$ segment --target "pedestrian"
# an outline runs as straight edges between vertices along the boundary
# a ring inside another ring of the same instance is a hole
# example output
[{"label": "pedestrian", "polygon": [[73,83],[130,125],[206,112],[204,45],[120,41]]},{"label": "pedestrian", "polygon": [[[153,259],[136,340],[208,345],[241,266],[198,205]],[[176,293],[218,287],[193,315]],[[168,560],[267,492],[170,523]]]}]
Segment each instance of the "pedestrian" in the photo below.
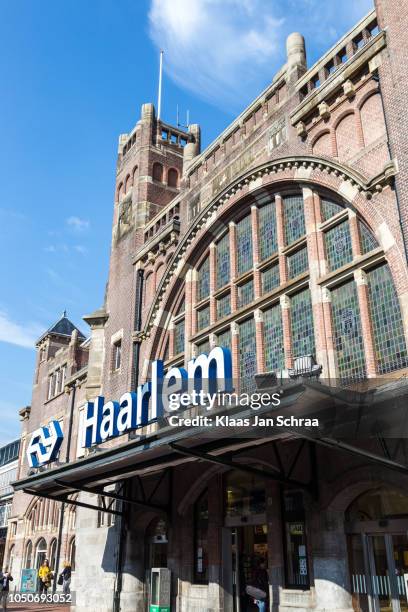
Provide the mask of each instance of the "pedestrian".
[{"label": "pedestrian", "polygon": [[0,602],[3,607],[3,611],[7,610],[8,597],[9,593],[9,583],[14,579],[6,566],[5,571],[2,572],[0,580]]},{"label": "pedestrian", "polygon": [[257,605],[259,612],[266,612],[267,608],[269,589],[269,585],[268,574],[266,568],[265,560],[261,558],[259,561],[258,566],[255,572],[255,582],[256,586],[260,591],[265,593],[265,597],[255,599],[254,602]]},{"label": "pedestrian", "polygon": [[38,572],[39,582],[39,592],[47,594],[48,589],[51,585],[52,577],[53,579],[53,574],[51,568],[50,568],[48,559],[45,559],[40,567]]},{"label": "pedestrian", "polygon": [[63,589],[63,593],[65,594],[69,594],[70,592],[71,575],[72,571],[70,562],[65,561],[64,564],[64,568],[61,573],[60,576],[58,583],[61,584],[62,582]]}]

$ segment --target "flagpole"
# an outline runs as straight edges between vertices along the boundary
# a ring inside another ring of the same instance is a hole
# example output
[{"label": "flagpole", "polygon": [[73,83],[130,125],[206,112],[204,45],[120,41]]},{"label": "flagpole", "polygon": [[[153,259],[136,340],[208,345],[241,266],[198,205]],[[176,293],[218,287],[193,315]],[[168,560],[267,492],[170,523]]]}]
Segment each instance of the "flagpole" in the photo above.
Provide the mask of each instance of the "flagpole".
[{"label": "flagpole", "polygon": [[160,57],[159,72],[159,76],[158,97],[158,107],[157,118],[160,119],[161,115],[161,107],[162,87],[162,78],[163,58],[163,50],[160,50]]}]

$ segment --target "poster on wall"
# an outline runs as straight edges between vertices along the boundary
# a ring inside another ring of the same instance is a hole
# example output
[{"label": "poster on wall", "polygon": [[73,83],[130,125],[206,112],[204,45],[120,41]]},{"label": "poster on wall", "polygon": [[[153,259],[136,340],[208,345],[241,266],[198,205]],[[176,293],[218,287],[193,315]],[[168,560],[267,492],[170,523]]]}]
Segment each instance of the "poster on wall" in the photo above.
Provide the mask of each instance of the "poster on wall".
[{"label": "poster on wall", "polygon": [[21,578],[21,592],[26,593],[35,593],[37,585],[37,569],[22,569]]}]

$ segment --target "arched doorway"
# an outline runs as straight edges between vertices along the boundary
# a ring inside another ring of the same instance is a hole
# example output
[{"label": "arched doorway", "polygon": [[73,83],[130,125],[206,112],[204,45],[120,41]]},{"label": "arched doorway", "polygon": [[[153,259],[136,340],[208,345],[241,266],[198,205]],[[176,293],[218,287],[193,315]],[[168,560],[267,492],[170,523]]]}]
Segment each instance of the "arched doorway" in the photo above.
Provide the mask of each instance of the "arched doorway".
[{"label": "arched doorway", "polygon": [[353,609],[357,612],[408,612],[407,588],[408,572],[408,495],[391,488],[381,487],[363,493],[351,503],[345,513],[351,585],[353,602]]},{"label": "arched doorway", "polygon": [[39,538],[41,539],[37,542],[35,556],[35,567],[38,569],[46,558],[47,558],[47,547],[46,542],[44,538]]}]

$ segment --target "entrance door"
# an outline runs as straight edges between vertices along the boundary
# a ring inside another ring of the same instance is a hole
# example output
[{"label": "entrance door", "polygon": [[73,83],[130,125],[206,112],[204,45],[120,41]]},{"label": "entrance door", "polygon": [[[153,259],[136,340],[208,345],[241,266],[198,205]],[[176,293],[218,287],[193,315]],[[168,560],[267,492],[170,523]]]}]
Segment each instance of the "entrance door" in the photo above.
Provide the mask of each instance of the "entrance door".
[{"label": "entrance door", "polygon": [[231,528],[232,576],[233,587],[232,591],[233,599],[233,612],[255,612],[259,609],[254,602],[254,598],[249,596],[245,591],[248,586],[262,588],[263,583],[267,591],[267,561],[268,557],[267,540],[267,526],[264,524],[260,525],[248,525]]},{"label": "entrance door", "polygon": [[404,534],[353,534],[350,540],[350,562],[353,602],[353,607],[356,612],[408,612],[408,604],[405,577],[408,577],[408,537]]}]

